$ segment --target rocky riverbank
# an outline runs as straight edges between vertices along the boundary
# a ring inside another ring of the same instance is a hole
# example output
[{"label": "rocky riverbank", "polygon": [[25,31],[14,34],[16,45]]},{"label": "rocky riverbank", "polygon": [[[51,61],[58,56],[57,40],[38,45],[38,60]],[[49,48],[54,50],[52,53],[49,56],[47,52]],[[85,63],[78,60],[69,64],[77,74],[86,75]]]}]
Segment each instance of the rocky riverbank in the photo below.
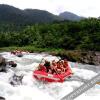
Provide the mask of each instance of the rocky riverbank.
[{"label": "rocky riverbank", "polygon": [[[6,68],[8,64],[10,67],[16,67],[17,65],[17,64],[13,62],[15,61],[11,61],[7,62],[5,58],[0,55],[0,72],[6,72]],[[1,100],[1,99],[0,98],[0,100]]]},{"label": "rocky riverbank", "polygon": [[10,51],[8,52],[18,49],[19,50],[23,50],[28,51],[32,53],[34,52],[41,53],[42,52],[50,54],[56,56],[60,56],[63,60],[65,58],[69,60],[70,61],[74,62],[78,62],[86,64],[96,65],[100,65],[100,51],[89,51],[75,50],[71,50],[57,49],[52,49],[48,48],[50,49],[44,48],[45,49],[40,48],[42,49],[38,48],[28,47],[24,47],[14,48],[11,47],[7,48],[2,48],[1,52],[2,50],[5,51]]},{"label": "rocky riverbank", "polygon": [[90,52],[82,53],[81,62],[89,64],[98,65],[100,65],[100,52],[98,52],[88,51]]},{"label": "rocky riverbank", "polygon": [[52,53],[53,55],[60,56],[63,60],[65,58],[69,60],[70,61],[74,62],[78,62],[86,64],[95,65],[100,65],[100,52],[95,51],[97,52],[94,51],[83,51],[73,50],[71,51],[64,51],[57,53]]}]

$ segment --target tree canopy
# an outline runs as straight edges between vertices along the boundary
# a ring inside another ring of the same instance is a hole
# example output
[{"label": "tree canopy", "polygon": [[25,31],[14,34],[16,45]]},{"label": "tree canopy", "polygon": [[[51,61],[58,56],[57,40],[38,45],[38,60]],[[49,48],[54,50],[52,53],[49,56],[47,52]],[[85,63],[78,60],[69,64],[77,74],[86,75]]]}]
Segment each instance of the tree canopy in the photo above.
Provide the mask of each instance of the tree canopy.
[{"label": "tree canopy", "polygon": [[61,48],[71,50],[77,49],[88,50],[93,50],[100,51],[100,20],[95,18],[87,18],[89,19],[84,19],[77,22],[75,21],[66,21],[58,22],[39,24],[24,25],[18,24],[20,25],[14,24],[9,24],[1,23],[0,26],[0,47],[11,46],[19,46],[32,45],[37,47],[48,48],[48,47],[55,48]]}]

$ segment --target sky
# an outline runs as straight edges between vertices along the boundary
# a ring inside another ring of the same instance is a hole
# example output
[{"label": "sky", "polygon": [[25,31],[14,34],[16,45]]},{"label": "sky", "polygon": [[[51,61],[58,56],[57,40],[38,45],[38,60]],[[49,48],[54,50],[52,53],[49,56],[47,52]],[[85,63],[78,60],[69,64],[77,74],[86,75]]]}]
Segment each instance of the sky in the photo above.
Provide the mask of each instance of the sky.
[{"label": "sky", "polygon": [[89,17],[99,17],[100,15],[100,0],[0,0],[0,4],[6,4],[11,5],[18,8],[23,9],[30,8],[35,9],[39,9],[48,11],[56,15],[57,15],[62,12],[67,11],[74,13],[80,16]]}]

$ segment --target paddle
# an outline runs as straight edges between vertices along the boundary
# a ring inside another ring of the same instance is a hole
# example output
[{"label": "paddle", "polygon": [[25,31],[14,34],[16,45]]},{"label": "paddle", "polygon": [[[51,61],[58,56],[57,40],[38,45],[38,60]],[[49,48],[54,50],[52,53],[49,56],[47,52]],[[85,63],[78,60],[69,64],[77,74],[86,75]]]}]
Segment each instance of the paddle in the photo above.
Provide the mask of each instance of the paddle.
[{"label": "paddle", "polygon": [[42,58],[40,64],[41,64],[44,58]]},{"label": "paddle", "polygon": [[[64,81],[57,71],[55,71],[57,70],[53,68],[53,69],[62,82]],[[61,60],[60,58],[59,61]]]},{"label": "paddle", "polygon": [[42,58],[39,64],[37,69],[41,68],[40,67],[39,65],[41,64],[44,58]]},{"label": "paddle", "polygon": [[56,73],[62,82],[64,81],[60,76],[58,72],[54,69]]}]

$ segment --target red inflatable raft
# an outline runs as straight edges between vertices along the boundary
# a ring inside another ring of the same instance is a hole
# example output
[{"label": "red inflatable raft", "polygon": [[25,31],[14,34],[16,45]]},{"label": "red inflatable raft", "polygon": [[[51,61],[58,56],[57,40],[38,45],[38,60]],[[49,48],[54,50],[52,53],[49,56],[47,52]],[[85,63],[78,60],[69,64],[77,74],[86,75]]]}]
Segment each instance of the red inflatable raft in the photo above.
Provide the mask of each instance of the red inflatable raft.
[{"label": "red inflatable raft", "polygon": [[37,70],[33,71],[33,77],[34,77],[39,80],[41,81],[52,82],[64,82],[65,79],[71,76],[72,76],[72,69],[71,71],[70,66],[66,66],[67,68],[66,72],[62,74],[51,74],[44,72],[46,71],[41,71]]}]

